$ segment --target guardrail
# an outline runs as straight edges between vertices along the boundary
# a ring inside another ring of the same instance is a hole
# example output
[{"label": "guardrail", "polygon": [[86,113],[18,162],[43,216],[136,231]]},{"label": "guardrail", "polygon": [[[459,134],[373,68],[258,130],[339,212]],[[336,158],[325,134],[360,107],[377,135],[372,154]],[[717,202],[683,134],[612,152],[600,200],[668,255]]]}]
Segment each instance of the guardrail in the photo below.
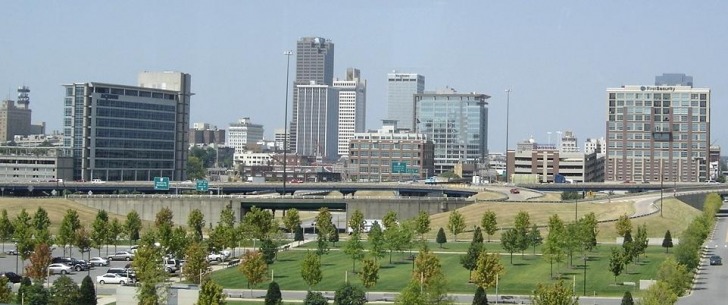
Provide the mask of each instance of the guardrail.
[{"label": "guardrail", "polygon": [[285,196],[281,195],[277,196],[268,196],[262,197],[258,195],[198,195],[156,194],[102,194],[96,195],[70,194],[65,198],[79,198],[83,199],[104,198],[119,198],[142,199],[201,199],[205,198],[224,199],[259,199],[263,200],[278,199],[290,199],[295,200],[299,199],[306,200],[370,200],[374,199],[379,200],[386,199],[390,200],[421,201],[472,201],[473,199],[458,197],[427,197],[407,196],[403,197],[381,196],[359,196],[347,198],[320,196]]}]

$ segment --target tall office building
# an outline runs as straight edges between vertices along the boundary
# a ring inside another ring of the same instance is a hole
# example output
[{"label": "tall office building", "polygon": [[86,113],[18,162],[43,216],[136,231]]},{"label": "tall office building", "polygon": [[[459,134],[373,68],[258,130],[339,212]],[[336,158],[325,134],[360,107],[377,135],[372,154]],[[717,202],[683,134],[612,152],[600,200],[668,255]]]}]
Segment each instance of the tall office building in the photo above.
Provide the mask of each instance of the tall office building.
[{"label": "tall office building", "polygon": [[397,125],[401,128],[407,128],[411,130],[415,130],[414,112],[414,94],[423,93],[425,88],[425,77],[421,75],[412,73],[399,73],[395,71],[387,74],[388,86],[388,106],[387,113],[389,120],[394,120],[399,121]]},{"label": "tall office building", "polygon": [[263,125],[252,123],[251,119],[246,117],[247,118],[241,118],[238,122],[229,124],[227,135],[228,144],[227,145],[235,148],[235,154],[243,154],[250,144],[255,144],[263,139],[264,131]]},{"label": "tall office building", "polygon": [[19,135],[26,136],[31,134],[31,111],[29,107],[30,98],[28,94],[30,91],[28,87],[24,86],[18,88],[18,93],[17,106],[13,100],[4,100],[0,108],[0,141],[5,142],[9,142],[14,140],[15,135]]},{"label": "tall office building", "polygon": [[296,86],[301,85],[309,85],[313,80],[315,84],[333,86],[334,57],[334,43],[327,39],[320,37],[303,37],[298,40],[296,51],[296,71],[293,85],[292,112],[292,118],[290,123],[289,142],[289,147],[297,147],[297,129],[298,113],[298,100]]},{"label": "tall office building", "polygon": [[619,88],[607,88],[607,104],[606,139],[607,153],[605,181],[659,181],[662,176],[664,182],[692,182],[705,181],[710,147],[710,110],[711,90],[707,88],[698,88],[682,85],[684,78],[678,83],[656,81],[662,85],[654,86],[626,85]]},{"label": "tall office building", "polygon": [[338,107],[336,90],[327,85],[317,84],[313,81],[307,85],[297,85],[295,90],[297,99],[296,101],[297,105],[296,138],[296,153],[303,156],[314,156],[321,159],[334,160],[337,158],[338,122]]},{"label": "tall office building", "polygon": [[[73,179],[100,179],[112,181],[148,181],[156,177],[168,177],[172,180],[185,180],[184,172],[188,148],[190,84],[190,74],[175,72],[143,72],[139,77],[140,86],[128,86],[93,82],[68,84],[64,86],[66,91],[64,103],[64,146],[72,149],[73,157]],[[157,89],[151,87],[164,87],[169,89]]]},{"label": "tall office building", "polygon": [[669,86],[681,85],[682,86],[693,86],[693,77],[680,73],[663,73],[663,75],[655,77],[655,85],[658,86],[664,85]]},{"label": "tall office building", "polygon": [[346,72],[346,76],[345,80],[334,80],[333,87],[338,91],[338,155],[343,156],[348,155],[349,149],[349,141],[356,133],[365,132],[366,108],[366,80],[361,80],[359,69],[349,68]]},{"label": "tall office building", "polygon": [[488,128],[488,115],[487,100],[491,97],[485,94],[471,93],[461,94],[450,88],[434,92],[427,92],[414,95],[417,133],[425,134],[434,144],[434,169],[436,174],[453,170],[456,163],[482,163],[488,155],[487,142]]}]

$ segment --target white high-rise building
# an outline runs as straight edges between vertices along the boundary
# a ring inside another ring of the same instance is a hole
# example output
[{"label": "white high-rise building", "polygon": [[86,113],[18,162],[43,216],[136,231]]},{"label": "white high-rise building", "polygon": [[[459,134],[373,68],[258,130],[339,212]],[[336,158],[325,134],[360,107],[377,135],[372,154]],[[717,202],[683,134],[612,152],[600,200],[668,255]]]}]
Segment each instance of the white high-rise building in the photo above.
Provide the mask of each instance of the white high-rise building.
[{"label": "white high-rise building", "polygon": [[235,148],[235,154],[242,154],[246,149],[248,144],[254,144],[263,139],[264,129],[262,125],[258,124],[253,124],[249,118],[245,117],[240,119],[238,122],[230,124],[227,132],[227,145]]},{"label": "white high-rise building", "polygon": [[338,90],[338,155],[343,156],[348,155],[349,149],[349,141],[356,133],[365,132],[366,108],[366,81],[360,78],[360,72],[358,69],[350,68],[346,71],[346,80],[334,80],[333,87]]},{"label": "white high-rise building", "polygon": [[605,155],[606,153],[606,142],[603,136],[599,138],[587,138],[587,139],[584,144],[584,153],[586,154],[590,154],[595,152],[598,154]]},{"label": "white high-rise building", "polygon": [[388,84],[388,110],[387,114],[389,119],[398,121],[397,125],[401,128],[406,128],[411,130],[415,130],[416,121],[415,120],[415,113],[414,94],[420,94],[424,92],[425,86],[425,76],[412,73],[400,73],[396,72],[387,74]]},{"label": "white high-rise building", "polygon": [[577,139],[572,131],[565,131],[563,135],[561,136],[560,143],[559,151],[563,153],[579,152],[579,148],[577,143]]}]

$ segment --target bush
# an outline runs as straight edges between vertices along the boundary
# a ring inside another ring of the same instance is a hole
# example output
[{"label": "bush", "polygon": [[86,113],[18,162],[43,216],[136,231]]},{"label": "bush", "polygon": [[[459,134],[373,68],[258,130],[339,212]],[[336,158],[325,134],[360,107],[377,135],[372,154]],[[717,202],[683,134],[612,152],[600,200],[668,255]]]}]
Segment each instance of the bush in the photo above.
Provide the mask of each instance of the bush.
[{"label": "bush", "polygon": [[582,195],[575,191],[566,191],[561,193],[561,200],[563,201],[581,199],[582,197]]}]

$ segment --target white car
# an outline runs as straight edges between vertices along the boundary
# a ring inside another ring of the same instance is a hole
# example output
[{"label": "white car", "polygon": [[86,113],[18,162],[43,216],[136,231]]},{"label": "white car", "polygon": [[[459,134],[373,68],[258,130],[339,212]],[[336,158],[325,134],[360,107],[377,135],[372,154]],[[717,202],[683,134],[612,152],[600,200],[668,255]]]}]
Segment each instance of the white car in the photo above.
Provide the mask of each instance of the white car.
[{"label": "white car", "polygon": [[231,255],[232,254],[231,252],[227,250],[222,250],[224,251],[210,253],[207,258],[209,262],[215,261],[220,262],[227,260]]},{"label": "white car", "polygon": [[59,273],[63,275],[71,273],[72,269],[69,265],[64,264],[60,263],[57,263],[53,264],[49,264],[48,269],[50,274],[55,274]]},{"label": "white car", "polygon": [[96,277],[96,282],[99,284],[107,284],[105,283],[114,284],[119,284],[124,285],[128,283],[132,283],[131,279],[121,274],[111,273],[105,273],[107,274],[100,275]]},{"label": "white car", "polygon": [[100,257],[93,257],[88,261],[89,265],[94,266],[108,266],[109,264],[108,260],[104,258]]}]

